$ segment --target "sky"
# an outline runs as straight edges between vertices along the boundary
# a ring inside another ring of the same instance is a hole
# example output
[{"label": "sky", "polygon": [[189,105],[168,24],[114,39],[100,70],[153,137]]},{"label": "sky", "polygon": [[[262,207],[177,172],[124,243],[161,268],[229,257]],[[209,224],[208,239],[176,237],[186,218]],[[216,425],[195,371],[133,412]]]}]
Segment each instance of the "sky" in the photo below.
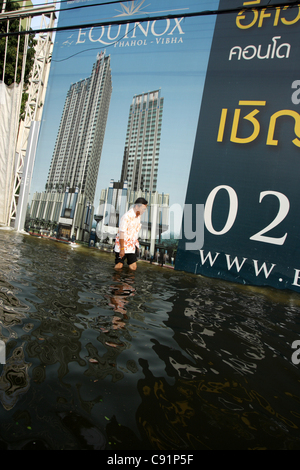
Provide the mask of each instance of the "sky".
[{"label": "sky", "polygon": [[[71,84],[88,77],[91,73],[98,52],[104,51],[111,56],[112,85],[113,89],[99,171],[94,206],[98,207],[101,190],[107,188],[111,179],[118,181],[120,178],[130,104],[134,95],[161,88],[161,95],[164,99],[164,104],[157,190],[170,195],[170,204],[184,204],[205,78],[216,16],[205,16],[178,20],[164,20],[153,23],[149,18],[149,24],[143,23],[144,33],[140,27],[134,33],[133,25],[114,26],[108,32],[108,27],[95,29],[91,32],[89,28],[56,33],[53,55],[36,156],[30,195],[44,190],[67,92]],[[183,3],[185,11],[218,9],[218,0],[147,0],[137,0],[111,6],[100,6],[60,12],[58,26],[86,24],[95,21],[109,21],[121,15],[119,19],[134,18],[134,15],[127,15],[129,8],[136,8],[136,18],[146,14],[151,18],[152,14],[163,11],[168,12],[178,9],[179,19]],[[91,5],[89,1],[80,0],[68,2],[65,7]],[[33,0],[33,4],[40,4],[39,0]]]}]

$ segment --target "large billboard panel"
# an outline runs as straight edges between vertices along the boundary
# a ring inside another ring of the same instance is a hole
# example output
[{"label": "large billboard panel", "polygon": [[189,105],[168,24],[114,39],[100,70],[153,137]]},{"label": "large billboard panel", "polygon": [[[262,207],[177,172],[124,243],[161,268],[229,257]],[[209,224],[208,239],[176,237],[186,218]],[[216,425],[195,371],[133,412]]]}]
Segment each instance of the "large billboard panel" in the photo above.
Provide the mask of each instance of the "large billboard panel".
[{"label": "large billboard panel", "polygon": [[[59,18],[31,188],[31,219],[59,228],[60,236],[83,240],[88,236],[94,213],[108,225],[118,221],[104,210],[97,215],[97,207],[104,201],[113,205],[120,194],[143,194],[162,210],[152,211],[158,221],[158,242],[169,239],[178,247],[175,269],[241,283],[300,290],[298,174],[300,138],[299,92],[300,80],[298,69],[300,5],[285,5],[280,1],[256,0],[240,2],[236,0],[141,0],[115,3],[78,0],[63,2]],[[168,209],[169,221],[164,220],[164,208]]]}]

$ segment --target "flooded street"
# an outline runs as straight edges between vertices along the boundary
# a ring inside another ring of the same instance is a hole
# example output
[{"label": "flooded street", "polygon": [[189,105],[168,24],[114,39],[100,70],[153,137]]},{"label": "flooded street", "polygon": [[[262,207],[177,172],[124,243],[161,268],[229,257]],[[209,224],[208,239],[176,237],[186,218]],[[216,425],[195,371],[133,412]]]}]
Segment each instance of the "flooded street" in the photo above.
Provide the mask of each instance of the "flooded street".
[{"label": "flooded street", "polygon": [[247,449],[300,449],[300,365],[292,364],[293,342],[300,339],[300,294],[240,286],[155,266],[140,261],[136,272],[114,272],[114,255],[97,250],[72,246],[8,231],[0,230],[0,340],[4,341],[6,349],[6,364],[0,365],[0,449],[37,449],[158,450]]}]

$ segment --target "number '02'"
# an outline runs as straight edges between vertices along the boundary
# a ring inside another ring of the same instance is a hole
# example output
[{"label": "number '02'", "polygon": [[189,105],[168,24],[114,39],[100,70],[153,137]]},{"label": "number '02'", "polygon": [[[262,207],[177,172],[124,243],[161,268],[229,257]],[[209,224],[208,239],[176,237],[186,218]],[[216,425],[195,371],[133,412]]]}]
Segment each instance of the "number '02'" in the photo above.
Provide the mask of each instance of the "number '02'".
[{"label": "number '02'", "polygon": [[[207,230],[211,233],[218,236],[226,234],[231,229],[235,222],[238,210],[238,197],[234,189],[229,186],[221,185],[212,190],[208,197],[205,205],[204,218]],[[290,206],[289,199],[282,193],[275,191],[265,191],[260,193],[259,204],[267,196],[274,196],[278,198],[279,202],[279,210],[274,220],[266,227],[249,238],[255,241],[278,245],[283,245],[287,237],[287,233],[283,236],[279,238],[267,236],[266,233],[276,227],[285,219],[289,212]],[[222,230],[216,231],[212,223],[212,212],[216,194],[222,189],[226,190],[229,196],[229,210],[227,220]]]}]

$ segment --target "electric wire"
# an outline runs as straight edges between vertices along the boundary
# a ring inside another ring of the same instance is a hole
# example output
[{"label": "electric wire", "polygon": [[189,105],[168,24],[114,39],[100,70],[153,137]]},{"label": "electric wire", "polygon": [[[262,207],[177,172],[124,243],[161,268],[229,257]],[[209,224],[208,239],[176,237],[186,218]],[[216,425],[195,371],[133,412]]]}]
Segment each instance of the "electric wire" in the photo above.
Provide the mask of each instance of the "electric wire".
[{"label": "electric wire", "polygon": [[[158,15],[154,16],[147,15],[142,17],[127,18],[124,20],[117,19],[108,21],[94,22],[82,24],[63,26],[59,26],[48,28],[21,31],[17,32],[12,32],[0,33],[0,39],[9,36],[14,36],[30,34],[35,34],[46,31],[50,32],[69,31],[94,27],[103,27],[114,24],[118,25],[134,23],[142,23],[150,20],[154,21],[179,18],[177,17],[186,18],[220,15],[224,14],[237,13],[241,11],[251,11],[254,6],[243,6],[227,9],[219,10],[208,10],[192,12],[187,13],[183,12],[179,14]],[[258,5],[254,8],[259,11],[267,8],[269,10],[287,6],[292,8],[297,7],[299,8],[299,0],[292,0],[288,6],[286,1],[275,4],[262,5]],[[114,0],[113,2],[107,2],[99,4],[95,3],[91,5],[83,5],[60,10],[58,11],[68,11],[80,8],[85,8],[89,7],[102,6],[110,4],[122,3]],[[7,19],[2,15],[1,20]]]}]

